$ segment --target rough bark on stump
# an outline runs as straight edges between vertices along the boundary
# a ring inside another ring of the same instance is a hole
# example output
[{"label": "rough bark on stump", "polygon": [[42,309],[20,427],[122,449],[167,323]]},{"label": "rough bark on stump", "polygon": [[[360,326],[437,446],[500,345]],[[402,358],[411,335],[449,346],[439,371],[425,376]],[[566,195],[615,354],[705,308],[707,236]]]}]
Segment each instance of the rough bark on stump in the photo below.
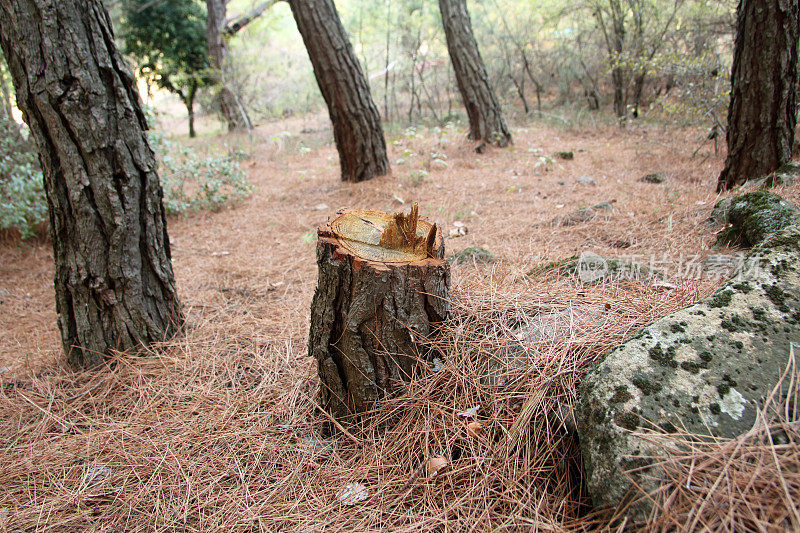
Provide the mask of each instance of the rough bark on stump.
[{"label": "rough bark on stump", "polygon": [[[423,341],[432,333],[434,325],[448,317],[450,275],[448,263],[444,259],[444,248],[441,231],[424,221],[409,220],[417,214],[402,219],[377,211],[358,211],[342,210],[332,216],[328,222],[318,228],[317,260],[320,274],[312,304],[308,354],[317,360],[320,379],[322,407],[339,419],[369,410],[377,400],[385,396],[397,382],[409,379],[417,362],[427,357]],[[407,222],[417,243],[393,248],[387,243],[397,232],[383,230],[394,221]]]}]

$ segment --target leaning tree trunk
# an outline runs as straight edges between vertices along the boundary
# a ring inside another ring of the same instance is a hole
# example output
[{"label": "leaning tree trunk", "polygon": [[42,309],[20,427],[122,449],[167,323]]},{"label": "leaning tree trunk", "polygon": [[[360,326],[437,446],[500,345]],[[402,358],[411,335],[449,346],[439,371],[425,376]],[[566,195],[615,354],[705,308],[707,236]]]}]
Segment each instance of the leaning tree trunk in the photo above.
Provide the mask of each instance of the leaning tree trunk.
[{"label": "leaning tree trunk", "polygon": [[768,174],[790,160],[797,117],[796,103],[796,87],[798,80],[798,48],[800,7],[798,0],[741,0],[737,12],[737,30],[731,79],[731,96],[728,114],[727,144],[728,152],[725,166],[719,177],[717,190],[721,191]]},{"label": "leaning tree trunk", "polygon": [[342,181],[359,182],[387,173],[389,167],[384,137],[379,114],[370,94],[369,86],[351,46],[332,0],[288,0],[295,20],[308,52],[319,87],[327,105],[333,128],[334,138],[340,157]]},{"label": "leaning tree trunk", "polygon": [[436,324],[448,316],[450,308],[448,298],[450,279],[448,263],[444,259],[444,245],[438,226],[419,220],[416,205],[410,215],[391,215],[377,211],[340,211],[318,230],[317,258],[319,278],[312,304],[308,354],[316,358],[321,385],[322,407],[340,419],[363,413],[371,409],[376,401],[390,393],[397,384],[410,378],[418,361],[430,357],[425,345]]},{"label": "leaning tree trunk", "polygon": [[503,116],[501,109],[494,92],[490,85],[487,73],[474,36],[465,0],[438,0],[450,58],[456,77],[457,84],[466,109],[470,124],[470,138],[491,143],[501,147],[507,146],[513,141]]},{"label": "leaning tree trunk", "polygon": [[227,63],[228,45],[224,34],[227,19],[226,0],[207,0],[207,38],[209,62],[214,86],[218,89],[217,98],[221,114],[227,123],[229,131],[246,130],[250,129],[250,120],[245,109],[238,103],[236,97],[227,85],[225,73]]},{"label": "leaning tree trunk", "polygon": [[115,350],[134,350],[152,342],[162,340],[176,332],[183,320],[175,288],[162,197],[154,155],[145,136],[146,123],[133,77],[116,47],[108,16],[100,0],[1,0],[0,5],[0,42],[12,75],[19,108],[23,111],[39,150],[49,211],[49,228],[54,250],[56,306],[63,345],[69,361],[76,365],[93,365]]}]

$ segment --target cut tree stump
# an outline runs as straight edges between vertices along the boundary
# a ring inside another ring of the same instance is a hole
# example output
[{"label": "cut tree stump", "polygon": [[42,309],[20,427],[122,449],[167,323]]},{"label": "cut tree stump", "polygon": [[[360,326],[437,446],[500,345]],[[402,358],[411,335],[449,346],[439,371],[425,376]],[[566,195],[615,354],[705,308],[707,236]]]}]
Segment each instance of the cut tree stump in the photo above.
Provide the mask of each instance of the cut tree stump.
[{"label": "cut tree stump", "polygon": [[432,334],[436,323],[448,318],[450,307],[448,296],[450,281],[449,265],[444,259],[444,246],[441,232],[437,225],[419,219],[416,203],[408,216],[369,210],[342,210],[331,216],[328,222],[318,228],[317,260],[319,272],[318,282],[311,308],[309,354],[317,360],[320,380],[322,407],[340,420],[369,411],[376,401],[388,394],[401,382],[409,380],[417,363],[432,357],[424,341]]}]

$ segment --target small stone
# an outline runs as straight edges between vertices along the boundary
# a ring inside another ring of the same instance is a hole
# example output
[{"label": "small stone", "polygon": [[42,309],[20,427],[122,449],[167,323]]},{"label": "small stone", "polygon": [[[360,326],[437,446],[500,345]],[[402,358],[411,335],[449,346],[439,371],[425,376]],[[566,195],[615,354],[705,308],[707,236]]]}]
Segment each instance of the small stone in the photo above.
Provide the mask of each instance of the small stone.
[{"label": "small stone", "polygon": [[83,486],[86,488],[91,488],[101,484],[111,476],[112,472],[111,467],[104,465],[96,465],[89,468],[83,476]]},{"label": "small stone", "polygon": [[659,184],[664,183],[665,179],[662,174],[658,173],[652,173],[646,175],[639,179],[640,182],[655,184]]},{"label": "small stone", "polygon": [[455,227],[450,229],[448,235],[452,238],[456,238],[467,235],[468,233],[468,228],[464,226],[460,226],[462,227]]},{"label": "small stone", "polygon": [[578,178],[577,179],[577,183],[584,185],[596,186],[597,184],[594,178],[585,175]]},{"label": "small stone", "polygon": [[348,506],[352,506],[365,500],[369,497],[369,491],[365,486],[359,483],[348,483],[337,495],[337,500],[343,504]]}]

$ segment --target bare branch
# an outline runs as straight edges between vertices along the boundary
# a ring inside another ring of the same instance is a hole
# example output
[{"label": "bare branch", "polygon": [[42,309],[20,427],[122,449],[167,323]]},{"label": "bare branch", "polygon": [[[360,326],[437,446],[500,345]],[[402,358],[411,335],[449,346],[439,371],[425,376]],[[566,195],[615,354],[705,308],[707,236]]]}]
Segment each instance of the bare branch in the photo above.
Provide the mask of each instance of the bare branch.
[{"label": "bare branch", "polygon": [[225,27],[223,33],[227,35],[234,35],[251,22],[261,16],[266,10],[270,8],[281,0],[269,0],[262,3],[256,7],[249,13],[235,17],[226,21]]}]

